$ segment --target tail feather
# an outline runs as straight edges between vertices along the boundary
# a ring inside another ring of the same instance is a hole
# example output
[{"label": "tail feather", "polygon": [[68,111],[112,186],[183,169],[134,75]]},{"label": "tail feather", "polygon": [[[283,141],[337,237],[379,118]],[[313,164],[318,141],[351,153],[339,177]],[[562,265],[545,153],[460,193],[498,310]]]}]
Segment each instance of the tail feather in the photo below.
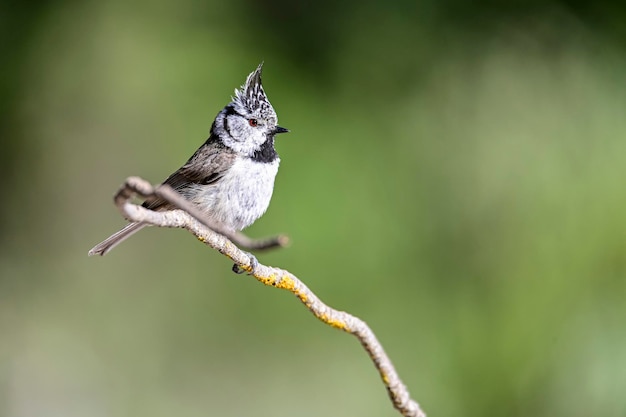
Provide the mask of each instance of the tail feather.
[{"label": "tail feather", "polygon": [[112,235],[102,242],[97,245],[88,252],[88,256],[99,255],[103,256],[116,246],[132,235],[146,226],[148,226],[144,223],[130,223],[125,227]]}]

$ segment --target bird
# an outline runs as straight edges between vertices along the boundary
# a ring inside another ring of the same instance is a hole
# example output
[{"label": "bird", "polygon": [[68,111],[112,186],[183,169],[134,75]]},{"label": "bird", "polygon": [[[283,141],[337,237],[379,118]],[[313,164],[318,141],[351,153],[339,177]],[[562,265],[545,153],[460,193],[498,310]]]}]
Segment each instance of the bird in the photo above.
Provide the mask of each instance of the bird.
[{"label": "bird", "polygon": [[[280,159],[275,147],[275,136],[290,131],[278,125],[277,115],[263,88],[261,77],[263,66],[262,62],[247,78],[245,82],[235,93],[230,102],[217,115],[213,121],[208,139],[202,144],[183,166],[169,176],[163,183],[170,186],[198,208],[211,223],[231,232],[238,232],[251,225],[266,212],[272,196]],[[89,256],[104,255],[133,234],[146,227],[146,223],[132,222],[88,251]],[[150,198],[143,203],[143,207],[156,211],[176,209],[161,198]]]}]

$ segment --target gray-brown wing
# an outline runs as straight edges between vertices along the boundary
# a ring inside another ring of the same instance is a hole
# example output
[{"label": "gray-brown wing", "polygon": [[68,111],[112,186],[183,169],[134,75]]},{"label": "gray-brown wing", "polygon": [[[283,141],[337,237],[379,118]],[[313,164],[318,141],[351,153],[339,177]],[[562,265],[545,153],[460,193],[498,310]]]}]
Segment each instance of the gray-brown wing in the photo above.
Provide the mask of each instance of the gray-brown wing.
[{"label": "gray-brown wing", "polygon": [[[235,161],[236,155],[230,148],[224,147],[221,143],[211,142],[209,140],[197,150],[195,154],[182,167],[167,178],[164,183],[176,190],[181,190],[192,184],[197,184],[208,185],[217,182],[225,174]],[[142,206],[153,210],[161,208],[167,208],[166,202],[161,199],[147,199]]]}]

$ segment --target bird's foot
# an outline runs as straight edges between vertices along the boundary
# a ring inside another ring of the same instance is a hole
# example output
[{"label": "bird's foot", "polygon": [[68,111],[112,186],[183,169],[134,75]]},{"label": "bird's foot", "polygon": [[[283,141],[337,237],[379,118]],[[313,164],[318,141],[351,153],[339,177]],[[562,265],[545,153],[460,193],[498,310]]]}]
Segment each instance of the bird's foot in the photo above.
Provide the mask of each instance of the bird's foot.
[{"label": "bird's foot", "polygon": [[248,252],[244,252],[248,255],[250,264],[249,271],[246,269],[241,268],[239,265],[235,263],[232,268],[233,272],[237,274],[241,274],[247,271],[249,275],[254,275],[256,269],[259,264],[259,263],[256,257],[250,253]]}]

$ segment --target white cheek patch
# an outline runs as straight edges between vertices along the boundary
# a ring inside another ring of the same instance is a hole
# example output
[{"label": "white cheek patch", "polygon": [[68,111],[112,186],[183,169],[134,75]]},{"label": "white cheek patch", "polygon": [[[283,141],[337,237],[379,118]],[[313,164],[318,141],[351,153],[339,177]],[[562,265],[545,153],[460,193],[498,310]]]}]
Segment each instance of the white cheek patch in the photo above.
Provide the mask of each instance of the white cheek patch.
[{"label": "white cheek patch", "polygon": [[216,125],[216,128],[222,127],[221,131],[219,135],[226,146],[230,147],[237,152],[249,156],[259,149],[266,140],[266,136],[264,132],[264,126],[254,127],[250,126],[248,120],[239,115],[229,115],[222,119],[223,126]]},{"label": "white cheek patch", "polygon": [[245,141],[249,133],[247,127],[247,123],[244,123],[244,119],[240,116],[234,115],[230,115],[225,118],[224,125],[224,129],[228,136],[232,137],[236,141],[241,142]]}]

